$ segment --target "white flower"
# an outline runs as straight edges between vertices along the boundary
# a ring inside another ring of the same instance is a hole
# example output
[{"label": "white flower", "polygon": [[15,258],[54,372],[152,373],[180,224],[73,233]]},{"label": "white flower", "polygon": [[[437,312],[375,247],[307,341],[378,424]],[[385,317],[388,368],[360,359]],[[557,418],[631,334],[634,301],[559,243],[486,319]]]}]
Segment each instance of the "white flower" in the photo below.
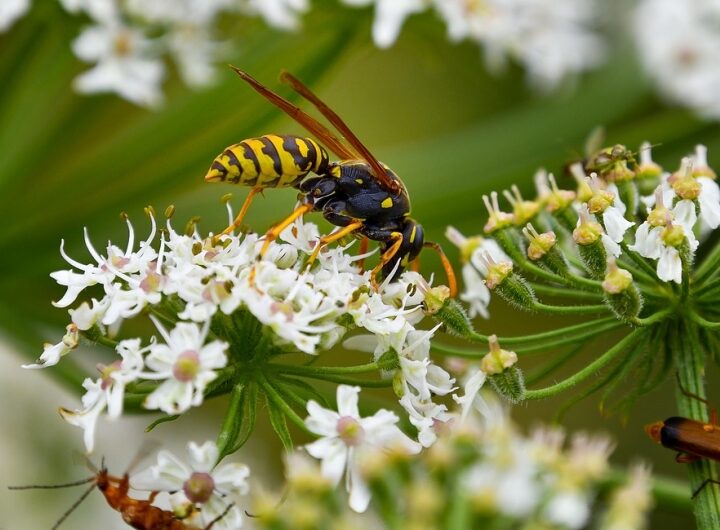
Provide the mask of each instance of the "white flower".
[{"label": "white flower", "polygon": [[392,45],[396,40],[399,34],[401,28],[406,18],[410,15],[425,10],[428,3],[424,0],[342,0],[346,4],[360,7],[375,3],[375,17],[372,30],[374,43],[381,48],[386,48]]},{"label": "white flower", "polygon": [[59,0],[64,9],[71,13],[85,12],[97,22],[106,23],[116,20],[119,16],[118,4],[116,0]]},{"label": "white flower", "polygon": [[322,460],[321,473],[335,485],[339,484],[342,474],[346,475],[346,489],[349,493],[350,507],[357,512],[364,512],[369,504],[370,492],[359,470],[359,465],[364,452],[400,450],[413,454],[420,452],[421,446],[402,433],[397,426],[398,418],[394,413],[381,409],[372,416],[365,418],[360,417],[357,405],[360,388],[340,384],[337,389],[338,412],[326,409],[311,399],[306,406],[309,414],[305,421],[307,428],[322,438],[304,447],[311,456]]},{"label": "white flower", "polygon": [[308,5],[307,0],[247,0],[249,8],[264,18],[270,25],[281,29],[292,30],[298,28],[298,16],[303,13],[308,9]]},{"label": "white flower", "polygon": [[0,4],[0,33],[5,31],[8,29],[30,9],[30,0],[3,0]]},{"label": "white flower", "polygon": [[215,370],[223,367],[228,363],[225,351],[228,345],[221,341],[215,341],[205,344],[210,322],[207,320],[203,328],[193,323],[179,322],[169,334],[158,320],[151,316],[159,332],[165,340],[166,344],[155,343],[150,346],[150,353],[146,359],[146,366],[154,371],[141,374],[144,379],[164,380],[157,389],[147,396],[144,406],[149,409],[159,409],[169,414],[182,413],[191,407],[200,405],[203,400],[203,393],[208,383],[217,377]]},{"label": "white flower", "polygon": [[544,514],[548,521],[559,526],[573,530],[585,527],[590,517],[590,500],[587,494],[577,491],[562,491],[552,497],[544,509]]},{"label": "white flower", "polygon": [[434,5],[446,22],[452,39],[468,38],[483,46],[488,67],[496,71],[504,67],[508,57],[515,59],[527,69],[530,79],[542,88],[553,88],[569,74],[578,73],[598,66],[604,58],[604,44],[593,28],[599,7],[594,0],[489,0],[482,2],[468,2],[464,0],[433,0]]},{"label": "white flower", "polygon": [[26,369],[34,369],[43,368],[56,365],[59,361],[61,357],[65,355],[77,347],[79,342],[79,329],[77,325],[73,324],[69,324],[66,328],[66,333],[60,342],[56,344],[45,343],[43,353],[35,364],[26,364],[21,366]]},{"label": "white flower", "polygon": [[493,239],[478,237],[467,238],[454,227],[448,226],[445,234],[448,239],[460,249],[463,266],[462,271],[465,289],[460,296],[462,300],[469,303],[469,316],[472,318],[479,315],[485,318],[489,318],[487,307],[490,301],[490,291],[484,282],[484,276],[487,272],[481,257],[485,252],[489,253],[496,262],[510,261],[510,259]]},{"label": "white flower", "polygon": [[85,379],[83,386],[87,391],[82,398],[83,409],[72,411],[64,408],[60,408],[60,414],[70,424],[81,427],[84,431],[84,443],[88,452],[92,452],[94,445],[94,435],[99,415],[107,408],[108,418],[112,420],[116,419],[122,414],[125,386],[140,377],[143,366],[143,354],[148,350],[140,347],[140,339],[132,339],[119,342],[116,349],[121,358],[107,366],[97,365],[102,377],[95,381],[89,378]]},{"label": "white flower", "polygon": [[714,0],[696,0],[692,2],[679,2],[672,0],[642,0],[636,8],[633,18],[633,32],[641,61],[649,76],[653,78],[662,94],[671,100],[692,108],[702,116],[715,119],[720,118],[720,101],[716,96],[720,91],[720,70],[716,67],[720,60],[720,34],[715,23],[720,15],[720,5]]},{"label": "white flower", "polygon": [[118,20],[109,20],[100,25],[88,27],[73,43],[73,51],[83,61],[97,63],[92,69],[75,78],[75,88],[82,93],[114,92],[131,102],[144,106],[157,106],[161,101],[160,84],[164,75],[164,67],[161,61],[153,57],[151,51],[151,43],[135,28],[122,25]]},{"label": "white flower", "polygon": [[[193,442],[188,443],[189,466],[168,451],[159,451],[157,464],[151,467],[149,471],[133,478],[133,486],[151,489],[158,491],[179,491],[171,500],[176,509],[185,503],[191,503],[199,509],[199,516],[191,522],[203,529],[227,510],[230,502],[226,497],[233,495],[246,495],[249,490],[248,478],[250,474],[249,468],[243,464],[228,463],[215,467],[219,454],[217,446],[209,440],[200,446]],[[213,529],[234,530],[242,525],[242,511],[234,505],[226,514],[213,525]]]}]

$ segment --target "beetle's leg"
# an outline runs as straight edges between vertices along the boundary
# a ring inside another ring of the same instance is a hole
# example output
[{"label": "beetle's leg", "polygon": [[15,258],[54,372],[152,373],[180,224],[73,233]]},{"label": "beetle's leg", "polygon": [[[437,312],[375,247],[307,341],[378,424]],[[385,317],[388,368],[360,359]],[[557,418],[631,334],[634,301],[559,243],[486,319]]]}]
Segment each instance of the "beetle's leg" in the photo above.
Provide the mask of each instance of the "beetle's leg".
[{"label": "beetle's leg", "polygon": [[307,261],[308,268],[311,264],[312,265],[322,249],[327,245],[344,237],[356,231],[363,226],[363,221],[357,220],[337,231],[320,238]]},{"label": "beetle's leg", "polygon": [[676,379],[678,387],[683,395],[697,400],[703,403],[710,408],[709,414],[710,416],[710,425],[718,426],[718,418],[717,409],[711,406],[708,400],[686,390],[681,383],[679,374],[680,373],[676,372]]},{"label": "beetle's leg", "polygon": [[699,456],[688,453],[678,452],[675,459],[677,463],[683,464],[696,462],[702,458]]},{"label": "beetle's leg", "polygon": [[719,481],[715,479],[709,478],[704,480],[702,484],[694,491],[691,497],[691,499],[695,499],[696,496],[709,484],[715,484],[720,485],[720,481]]},{"label": "beetle's leg", "polygon": [[390,239],[392,243],[381,256],[380,263],[379,262],[371,272],[371,283],[376,292],[379,290],[379,285],[376,278],[386,264],[396,255],[402,244],[403,240],[403,234],[397,230],[390,233]]},{"label": "beetle's leg", "polygon": [[258,186],[254,186],[256,187],[252,187],[241,208],[234,220],[220,235],[227,235],[231,233],[235,230],[240,227],[245,216],[254,197],[264,189]]},{"label": "beetle's leg", "polygon": [[425,242],[423,246],[426,248],[430,248],[436,251],[440,258],[448,280],[451,298],[455,298],[457,294],[457,282],[454,270],[448,259],[439,244],[434,242]]},{"label": "beetle's leg", "polygon": [[203,530],[211,530],[211,529],[215,524],[216,523],[226,516],[229,512],[235,505],[235,502],[230,502],[232,503],[228,504],[224,511],[214,519],[206,526],[205,526]]}]

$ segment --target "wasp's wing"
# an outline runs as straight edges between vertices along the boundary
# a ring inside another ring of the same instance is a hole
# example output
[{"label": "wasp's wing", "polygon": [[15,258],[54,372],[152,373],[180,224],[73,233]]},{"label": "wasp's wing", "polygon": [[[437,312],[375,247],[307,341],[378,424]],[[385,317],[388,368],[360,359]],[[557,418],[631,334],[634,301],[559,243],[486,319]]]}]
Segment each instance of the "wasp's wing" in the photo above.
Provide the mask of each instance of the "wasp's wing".
[{"label": "wasp's wing", "polygon": [[395,193],[399,192],[401,188],[401,184],[389,177],[386,170],[363,143],[356,136],[342,119],[313,93],[309,88],[287,71],[281,72],[281,81],[289,84],[292,88],[315,106],[318,110],[345,138],[359,154],[361,158],[368,162],[374,172],[375,176],[384,188]]},{"label": "wasp's wing", "polygon": [[343,159],[350,159],[361,158],[361,155],[342,143],[342,141],[332,134],[330,130],[296,106],[263,85],[247,73],[231,65],[230,67],[257,92],[283,111],[308,131],[315,136],[329,149],[339,157]]}]

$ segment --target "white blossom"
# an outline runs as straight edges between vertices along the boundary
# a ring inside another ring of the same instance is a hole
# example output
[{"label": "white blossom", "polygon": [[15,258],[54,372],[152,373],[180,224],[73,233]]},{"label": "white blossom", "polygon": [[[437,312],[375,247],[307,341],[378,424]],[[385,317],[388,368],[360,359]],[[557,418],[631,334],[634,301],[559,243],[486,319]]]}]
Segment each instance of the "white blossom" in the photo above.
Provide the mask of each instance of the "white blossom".
[{"label": "white blossom", "polygon": [[34,369],[43,368],[56,365],[60,361],[61,357],[67,354],[78,346],[79,340],[79,329],[77,325],[71,323],[66,328],[66,333],[60,342],[56,344],[45,343],[43,352],[37,362],[33,364],[27,364],[21,366],[26,369]]},{"label": "white blossom", "polygon": [[84,429],[84,443],[88,452],[92,452],[94,447],[94,435],[98,418],[106,408],[108,418],[112,420],[117,419],[122,413],[125,388],[127,384],[134,381],[140,377],[143,366],[143,354],[148,350],[140,347],[140,339],[132,339],[119,342],[116,349],[121,358],[108,365],[98,365],[101,376],[95,381],[87,377],[83,383],[86,392],[82,398],[83,409],[73,411],[64,408],[60,409],[61,416],[69,423]]},{"label": "white blossom", "polygon": [[171,503],[178,512],[186,511],[184,505],[188,503],[198,508],[191,519],[184,521],[204,528],[221,515],[226,514],[214,523],[213,529],[234,530],[241,527],[243,521],[242,512],[238,506],[233,506],[226,512],[231,501],[227,496],[246,495],[249,490],[248,478],[251,472],[246,465],[237,463],[227,463],[216,466],[220,452],[214,442],[208,441],[201,445],[192,442],[188,443],[189,464],[187,464],[165,449],[157,454],[157,463],[148,470],[133,478],[132,486],[159,491],[178,491],[171,499]]},{"label": "white blossom", "polygon": [[229,345],[221,341],[206,342],[210,322],[208,320],[202,328],[193,323],[180,322],[168,333],[157,319],[151,317],[166,343],[152,343],[145,365],[153,371],[142,373],[143,378],[163,381],[157,389],[147,396],[144,406],[149,409],[159,409],[169,414],[181,413],[202,403],[204,390],[208,383],[217,377],[216,370],[224,367],[228,363],[225,351]]},{"label": "white blossom", "polygon": [[321,473],[335,485],[339,483],[344,473],[346,478],[345,487],[349,494],[349,506],[357,512],[365,512],[370,500],[370,492],[360,472],[359,466],[364,454],[380,451],[396,450],[414,454],[420,452],[421,446],[404,435],[396,425],[399,419],[394,413],[381,409],[372,416],[364,418],[360,417],[358,409],[358,395],[361,388],[339,385],[337,389],[337,398],[338,412],[323,408],[313,400],[308,401],[307,408],[309,415],[305,421],[307,428],[322,438],[305,446],[305,450],[312,456],[321,460]]},{"label": "white blossom", "polygon": [[0,4],[0,33],[1,33],[7,30],[30,9],[30,0],[3,0]]},{"label": "white blossom", "polygon": [[161,61],[153,56],[152,43],[136,28],[123,25],[119,20],[113,19],[100,24],[86,28],[73,43],[73,51],[82,61],[96,63],[93,68],[77,77],[75,81],[75,88],[81,93],[115,92],[125,99],[142,106],[156,106],[162,101],[160,85],[164,76],[164,67]]}]

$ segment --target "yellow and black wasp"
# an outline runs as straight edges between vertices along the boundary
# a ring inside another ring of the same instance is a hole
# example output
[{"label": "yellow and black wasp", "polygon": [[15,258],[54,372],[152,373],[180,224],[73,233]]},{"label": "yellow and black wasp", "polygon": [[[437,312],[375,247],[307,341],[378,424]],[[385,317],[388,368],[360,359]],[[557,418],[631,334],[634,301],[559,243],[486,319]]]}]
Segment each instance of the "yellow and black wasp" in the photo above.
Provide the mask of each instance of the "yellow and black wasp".
[{"label": "yellow and black wasp", "polygon": [[[321,212],[325,219],[341,229],[321,238],[309,260],[313,261],[324,246],[349,235],[353,235],[379,242],[382,252],[380,262],[372,271],[371,278],[376,287],[376,276],[396,278],[416,258],[425,246],[438,251],[443,263],[452,297],[456,295],[456,282],[453,270],[438,244],[424,241],[423,227],[410,217],[410,202],[406,188],[395,172],[377,160],[337,114],[324,103],[303,83],[287,72],[281,72],[281,80],[314,105],[317,109],[340,133],[340,138],[312,117],[241,70],[232,67],[234,71],[256,91],[291,117],[319,140],[291,135],[269,135],[244,140],[225,149],[213,162],[205,177],[207,182],[228,182],[252,187],[235,221],[222,232],[227,234],[239,227],[255,195],[266,188],[294,187],[299,190],[300,205],[285,219],[267,232],[259,257],[263,256],[274,239],[298,218],[312,211]],[[341,160],[331,162],[323,144]]]}]

